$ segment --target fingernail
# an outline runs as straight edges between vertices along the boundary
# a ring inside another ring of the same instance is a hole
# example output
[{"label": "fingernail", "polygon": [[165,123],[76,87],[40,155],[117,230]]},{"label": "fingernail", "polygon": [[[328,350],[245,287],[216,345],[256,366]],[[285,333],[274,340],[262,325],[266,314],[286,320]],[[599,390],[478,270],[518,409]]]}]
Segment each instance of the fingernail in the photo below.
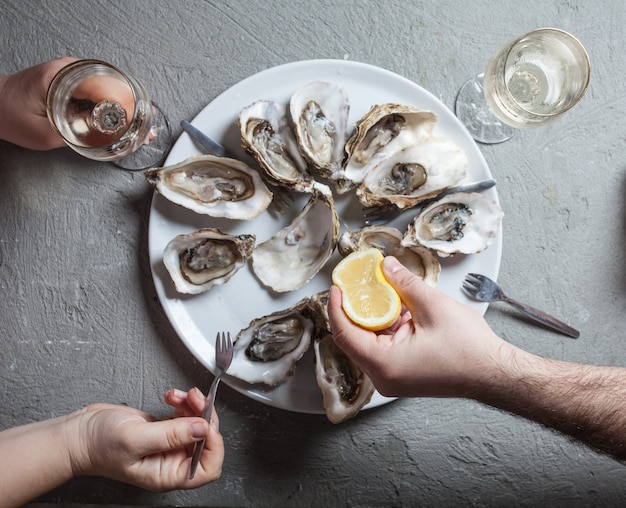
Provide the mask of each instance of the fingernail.
[{"label": "fingernail", "polygon": [[184,399],[186,395],[187,394],[183,391],[179,389],[172,389],[170,391],[173,396],[179,399]]},{"label": "fingernail", "polygon": [[393,256],[386,256],[383,260],[383,268],[386,273],[392,274],[402,269],[403,267],[397,259]]},{"label": "fingernail", "polygon": [[206,432],[204,423],[196,422],[191,424],[191,435],[194,439],[199,440],[200,440],[206,437]]}]

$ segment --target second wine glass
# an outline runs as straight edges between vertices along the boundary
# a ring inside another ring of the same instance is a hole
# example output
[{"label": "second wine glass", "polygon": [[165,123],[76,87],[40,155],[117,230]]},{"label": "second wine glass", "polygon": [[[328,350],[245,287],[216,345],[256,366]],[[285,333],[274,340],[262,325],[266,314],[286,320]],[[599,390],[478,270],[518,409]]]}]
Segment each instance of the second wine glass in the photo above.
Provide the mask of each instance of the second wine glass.
[{"label": "second wine glass", "polygon": [[590,72],[589,58],[582,44],[572,35],[562,30],[553,28],[541,28],[532,31],[506,44],[491,58],[484,73],[465,83],[458,94],[456,102],[456,114],[474,138],[481,143],[497,143],[505,141],[513,135],[516,129],[540,127],[547,124],[579,102],[588,87]]},{"label": "second wine glass", "polygon": [[111,161],[123,169],[140,170],[160,164],[164,159],[171,142],[171,128],[167,119],[155,103],[151,101],[144,86],[132,76],[110,64],[99,60],[87,59],[73,62],[63,68],[54,76],[48,89],[46,102],[48,116],[53,126],[68,146],[85,157],[96,160]]}]

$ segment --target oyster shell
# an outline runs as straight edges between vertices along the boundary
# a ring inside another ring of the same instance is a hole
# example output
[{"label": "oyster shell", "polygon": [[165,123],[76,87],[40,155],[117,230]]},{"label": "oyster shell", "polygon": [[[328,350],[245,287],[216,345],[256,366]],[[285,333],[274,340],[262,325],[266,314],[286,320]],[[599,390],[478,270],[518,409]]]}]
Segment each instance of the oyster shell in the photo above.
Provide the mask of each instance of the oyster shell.
[{"label": "oyster shell", "polygon": [[395,257],[413,273],[433,287],[437,284],[441,270],[441,266],[434,251],[421,245],[411,245],[405,246],[401,244],[403,236],[399,230],[390,226],[368,226],[358,230],[348,231],[341,234],[338,241],[338,250],[344,257],[354,251],[370,247],[378,248],[384,255],[391,255]]},{"label": "oyster shell", "polygon": [[366,174],[370,169],[386,159],[392,154],[405,148],[419,143],[431,136],[437,120],[436,115],[429,111],[424,111],[412,106],[388,103],[375,105],[355,124],[354,132],[346,144],[345,149],[347,158],[343,170],[343,176],[346,180],[346,187],[354,186],[362,182]]},{"label": "oyster shell", "polygon": [[314,342],[316,380],[323,396],[323,403],[327,417],[332,423],[340,423],[356,415],[364,405],[370,401],[375,389],[371,380],[340,348],[336,346],[329,332],[324,337]]},{"label": "oyster shell", "polygon": [[315,81],[301,87],[290,98],[290,112],[295,134],[301,153],[318,176],[332,180],[339,179],[344,156],[344,149],[347,138],[347,127],[349,115],[349,101],[347,91],[342,87],[336,84],[320,81]]},{"label": "oyster shell", "polygon": [[281,104],[267,100],[260,100],[242,109],[239,115],[238,120],[242,146],[246,152],[254,158],[271,181],[275,183],[300,192],[311,192],[314,179],[299,151],[295,136],[286,116],[286,109]]},{"label": "oyster shell", "polygon": [[224,284],[244,265],[252,253],[255,243],[255,235],[243,235],[235,236],[223,233],[218,228],[205,228],[189,234],[182,234],[177,236],[166,245],[163,255],[163,262],[171,277],[177,292],[191,294],[198,294],[206,291],[216,285]]},{"label": "oyster shell", "polygon": [[278,292],[292,291],[303,286],[315,276],[331,256],[337,243],[339,228],[339,221],[330,189],[322,184],[317,184],[308,202],[292,222],[280,230],[267,240],[256,247],[252,255],[252,267],[255,274],[263,284]]},{"label": "oyster shell", "polygon": [[201,214],[244,220],[255,218],[267,209],[272,199],[272,194],[262,181],[259,174],[244,163],[234,159],[209,155],[198,155],[186,159],[180,163],[170,166],[151,169],[145,172],[146,180],[155,187],[157,191],[170,201]]},{"label": "oyster shell", "polygon": [[467,155],[458,145],[446,138],[432,136],[413,145],[391,153],[387,158],[368,170],[357,190],[357,197],[362,204],[367,207],[392,203],[401,208],[413,206],[423,200],[436,195],[446,188],[456,184],[465,177],[468,163]]},{"label": "oyster shell", "polygon": [[480,252],[489,246],[498,232],[503,215],[502,210],[495,200],[479,193],[455,193],[446,196],[424,208],[409,225],[402,241],[403,246],[423,245],[435,250],[441,257],[446,257],[456,253],[471,254]]},{"label": "oyster shell", "polygon": [[258,319],[252,320],[248,326],[239,332],[235,342],[233,358],[228,373],[249,383],[263,383],[273,387],[285,382],[293,373],[297,362],[309,347],[315,326],[315,320],[311,314],[309,298],[305,298],[289,309],[279,311]]}]

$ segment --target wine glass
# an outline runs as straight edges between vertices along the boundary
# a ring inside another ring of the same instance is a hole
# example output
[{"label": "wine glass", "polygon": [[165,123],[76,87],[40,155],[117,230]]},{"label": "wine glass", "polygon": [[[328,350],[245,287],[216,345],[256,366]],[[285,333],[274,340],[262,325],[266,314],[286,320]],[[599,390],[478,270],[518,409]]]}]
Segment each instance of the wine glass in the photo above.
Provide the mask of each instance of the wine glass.
[{"label": "wine glass", "polygon": [[110,64],[99,60],[84,59],[73,62],[62,68],[53,78],[48,89],[46,103],[48,116],[53,126],[68,146],[78,153],[93,160],[112,161],[121,168],[132,170],[141,170],[161,164],[165,158],[172,139],[171,127],[167,118],[156,104],[151,101],[145,88],[134,77]]},{"label": "wine glass", "polygon": [[476,141],[487,144],[503,142],[510,138],[517,129],[540,127],[552,121],[579,102],[588,87],[590,72],[589,58],[582,44],[572,35],[562,30],[553,28],[540,28],[527,33],[505,45],[490,59],[485,72],[466,82],[458,93],[456,103],[456,114]]}]

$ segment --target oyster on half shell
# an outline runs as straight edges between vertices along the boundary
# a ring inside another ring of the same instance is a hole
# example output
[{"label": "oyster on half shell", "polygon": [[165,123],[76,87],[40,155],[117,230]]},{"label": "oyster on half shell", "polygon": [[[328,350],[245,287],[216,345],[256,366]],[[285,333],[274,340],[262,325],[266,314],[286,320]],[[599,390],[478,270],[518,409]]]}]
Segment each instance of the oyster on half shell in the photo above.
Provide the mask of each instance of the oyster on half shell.
[{"label": "oyster on half shell", "polygon": [[432,136],[438,118],[433,112],[422,110],[410,105],[388,103],[375,105],[356,123],[354,132],[348,141],[345,149],[347,157],[343,170],[343,178],[353,186],[358,186],[357,198],[366,207],[393,203],[400,208],[416,205],[420,201],[437,194],[442,190],[455,184],[465,176],[468,161],[465,152],[450,139]]},{"label": "oyster on half shell", "polygon": [[357,198],[366,207],[392,203],[401,208],[413,206],[423,200],[436,195],[446,188],[454,185],[465,177],[468,163],[467,155],[459,146],[447,138],[433,136],[392,153],[387,158],[368,170],[362,182],[357,189]]},{"label": "oyster on half shell", "polygon": [[255,274],[263,284],[278,292],[285,292],[295,290],[303,286],[313,278],[326,263],[334,251],[337,241],[339,229],[339,221],[330,189],[322,184],[317,184],[307,203],[297,216],[286,226],[255,248],[252,254],[252,267]]},{"label": "oyster on half shell", "polygon": [[327,417],[332,423],[340,423],[356,415],[364,405],[368,403],[375,391],[374,385],[370,379],[334,342],[331,334],[328,333],[318,340],[314,341],[315,363],[315,370],[316,380],[322,393],[323,403]]},{"label": "oyster on half shell", "polygon": [[346,144],[345,149],[347,158],[344,164],[343,177],[354,186],[362,182],[366,174],[370,169],[386,159],[393,153],[418,143],[428,138],[432,133],[437,121],[436,115],[429,111],[424,111],[412,106],[388,103],[373,106],[355,125],[354,131]]},{"label": "oyster on half shell", "polygon": [[349,101],[347,91],[339,85],[321,81],[315,81],[301,87],[292,95],[289,106],[295,134],[301,153],[318,176],[332,180],[339,180],[344,156],[344,148],[347,138],[349,111]]},{"label": "oyster on half shell", "polygon": [[305,298],[292,307],[251,321],[248,326],[239,332],[235,341],[233,359],[227,373],[249,383],[263,383],[273,387],[285,382],[293,373],[297,362],[309,348],[315,327],[315,318],[311,312],[309,299]]},{"label": "oyster on half shell", "polygon": [[286,110],[284,106],[276,102],[268,100],[261,100],[253,103],[241,110],[238,120],[242,146],[247,153],[255,159],[270,180],[276,184],[301,192],[310,192],[314,181],[306,162],[300,154],[295,136],[286,116]]},{"label": "oyster on half shell", "polygon": [[345,256],[357,250],[372,247],[379,249],[384,256],[391,255],[395,257],[413,273],[433,287],[437,284],[441,270],[441,266],[434,251],[422,245],[411,245],[405,246],[401,244],[403,235],[397,228],[390,226],[375,225],[365,227],[359,230],[347,231],[341,234],[338,241],[338,249],[341,255]]},{"label": "oyster on half shell", "polygon": [[216,228],[206,228],[191,233],[178,235],[168,243],[164,250],[163,261],[178,292],[189,294],[198,294],[206,291],[216,285],[224,284],[244,265],[251,254],[255,244],[255,235],[230,235],[222,232]]},{"label": "oyster on half shell", "polygon": [[447,195],[424,208],[409,225],[402,241],[403,246],[423,245],[436,251],[440,256],[445,257],[458,253],[471,254],[480,252],[489,246],[495,237],[499,229],[503,215],[502,210],[494,199],[479,193],[464,193],[460,192]]},{"label": "oyster on half shell", "polygon": [[209,155],[197,155],[186,159],[180,163],[165,167],[151,169],[145,172],[146,180],[153,185],[159,193],[172,202],[199,213],[217,217],[246,220],[255,218],[267,209],[272,199],[272,194],[262,181],[259,174],[244,163],[234,159]]}]

